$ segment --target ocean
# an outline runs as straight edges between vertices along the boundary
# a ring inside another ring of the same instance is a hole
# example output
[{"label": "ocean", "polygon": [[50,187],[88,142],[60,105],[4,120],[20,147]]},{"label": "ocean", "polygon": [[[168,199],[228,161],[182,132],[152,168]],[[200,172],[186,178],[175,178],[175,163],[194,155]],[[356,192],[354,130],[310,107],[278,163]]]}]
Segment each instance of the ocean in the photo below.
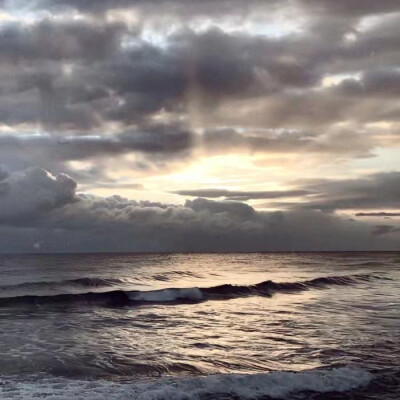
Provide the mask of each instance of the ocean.
[{"label": "ocean", "polygon": [[170,400],[311,399],[325,400],[352,399],[400,399],[400,253],[278,253],[274,254],[84,254],[60,255],[0,255],[0,399],[77,399],[81,400],[116,399]]}]

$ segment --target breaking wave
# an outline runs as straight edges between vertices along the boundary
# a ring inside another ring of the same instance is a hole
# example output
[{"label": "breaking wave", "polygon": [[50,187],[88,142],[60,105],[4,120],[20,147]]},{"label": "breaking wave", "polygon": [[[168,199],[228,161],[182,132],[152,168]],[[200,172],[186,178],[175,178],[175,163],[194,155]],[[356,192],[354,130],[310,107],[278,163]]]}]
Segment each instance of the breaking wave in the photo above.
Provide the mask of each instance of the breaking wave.
[{"label": "breaking wave", "polygon": [[339,368],[327,370],[311,370],[297,373],[279,371],[268,373],[250,375],[230,374],[216,375],[179,379],[162,379],[149,383],[127,383],[123,384],[104,381],[84,381],[55,378],[34,379],[30,382],[20,382],[1,378],[0,383],[4,399],[26,399],[48,397],[55,400],[65,400],[75,398],[88,400],[93,399],[102,399],[169,400],[242,399],[255,399],[266,398],[281,399],[293,394],[304,392],[325,393],[341,393],[367,386],[371,381],[373,377],[370,373],[358,367],[345,366]]},{"label": "breaking wave", "polygon": [[[213,287],[203,288],[194,287],[192,288],[173,288],[149,291],[132,291],[116,290],[104,292],[92,292],[73,294],[59,294],[47,296],[29,295],[0,298],[0,307],[19,305],[44,305],[59,304],[82,303],[91,303],[101,306],[121,306],[145,303],[188,303],[212,300],[225,300],[242,297],[259,296],[270,297],[278,293],[294,293],[312,289],[322,289],[332,286],[341,286],[358,284],[363,282],[368,281],[372,278],[378,278],[371,275],[352,275],[348,276],[335,276],[323,277],[305,281],[297,282],[276,283],[270,280],[253,285],[246,286],[226,284]],[[80,283],[85,282],[81,278]]]}]

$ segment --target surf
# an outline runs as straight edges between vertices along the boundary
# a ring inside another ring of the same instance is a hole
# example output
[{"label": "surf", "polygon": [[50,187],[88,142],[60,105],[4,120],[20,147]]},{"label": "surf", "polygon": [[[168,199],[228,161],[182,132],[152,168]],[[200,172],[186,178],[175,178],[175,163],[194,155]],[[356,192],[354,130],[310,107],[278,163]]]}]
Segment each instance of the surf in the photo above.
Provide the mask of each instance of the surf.
[{"label": "surf", "polygon": [[[333,276],[321,277],[310,280],[295,282],[276,282],[269,280],[252,285],[236,285],[226,284],[210,287],[173,288],[145,291],[136,290],[132,291],[124,290],[117,290],[98,292],[71,293],[50,295],[29,295],[5,297],[0,298],[0,307],[21,306],[21,305],[32,306],[38,305],[43,306],[62,304],[66,305],[82,303],[103,306],[111,306],[115,307],[140,305],[145,303],[158,304],[168,303],[173,304],[196,303],[206,301],[226,300],[243,297],[259,296],[264,297],[271,297],[276,294],[283,293],[295,293],[313,289],[320,290],[334,286],[343,286],[359,284],[375,277],[371,275],[349,275],[347,276]],[[84,278],[75,281],[80,285],[84,282],[94,283]],[[114,285],[116,281],[107,283]]]}]

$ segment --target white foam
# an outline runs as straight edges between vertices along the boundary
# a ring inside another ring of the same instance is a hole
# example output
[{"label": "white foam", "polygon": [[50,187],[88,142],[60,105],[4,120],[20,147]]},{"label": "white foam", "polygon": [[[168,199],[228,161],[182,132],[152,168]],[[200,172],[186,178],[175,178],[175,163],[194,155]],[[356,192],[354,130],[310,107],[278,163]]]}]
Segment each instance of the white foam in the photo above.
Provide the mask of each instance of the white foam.
[{"label": "white foam", "polygon": [[198,400],[215,396],[219,394],[228,394],[244,399],[252,399],[263,396],[269,396],[273,398],[280,399],[290,394],[302,391],[311,391],[323,393],[334,391],[342,392],[357,388],[368,384],[372,378],[371,374],[361,368],[353,367],[343,367],[331,370],[316,370],[297,373],[285,372],[274,372],[266,374],[245,375],[231,374],[181,379],[161,379],[152,383],[132,384],[120,384],[103,381],[81,381],[51,378],[28,382],[17,382],[5,379],[0,379],[0,398],[4,400],[30,400],[34,398],[43,398],[50,400],[106,400],[112,399],[117,400]]},{"label": "white foam", "polygon": [[168,289],[152,291],[131,293],[131,294],[128,293],[129,298],[134,301],[157,302],[169,302],[174,301],[179,299],[183,299],[197,301],[202,300],[203,296],[199,288],[183,288],[181,289]]}]

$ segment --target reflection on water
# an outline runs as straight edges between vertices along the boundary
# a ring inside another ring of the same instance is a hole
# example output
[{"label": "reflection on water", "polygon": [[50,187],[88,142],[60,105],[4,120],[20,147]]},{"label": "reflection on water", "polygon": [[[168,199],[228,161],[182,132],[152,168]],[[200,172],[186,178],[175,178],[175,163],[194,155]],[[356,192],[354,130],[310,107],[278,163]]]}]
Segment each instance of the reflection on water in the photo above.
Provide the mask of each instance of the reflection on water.
[{"label": "reflection on water", "polygon": [[[400,356],[399,339],[400,291],[399,256],[395,254],[301,254],[241,255],[93,255],[1,257],[2,278],[0,296],[47,295],[62,293],[82,293],[90,291],[135,290],[145,291],[166,288],[204,288],[224,284],[250,285],[269,280],[276,282],[304,282],[319,277],[363,275],[372,277],[349,284],[306,288],[302,291],[277,293],[270,298],[254,294],[218,301],[166,303],[161,302],[134,304],[117,307],[106,307],[89,303],[20,305],[0,307],[0,375],[16,375],[44,373],[53,376],[80,378],[102,378],[122,381],[167,376],[187,376],[222,373],[241,373],[250,374],[272,371],[300,371],[314,368],[358,364],[371,371],[397,367]],[[94,286],[81,278],[96,278]],[[20,285],[27,282],[41,283],[36,285]]]}]

